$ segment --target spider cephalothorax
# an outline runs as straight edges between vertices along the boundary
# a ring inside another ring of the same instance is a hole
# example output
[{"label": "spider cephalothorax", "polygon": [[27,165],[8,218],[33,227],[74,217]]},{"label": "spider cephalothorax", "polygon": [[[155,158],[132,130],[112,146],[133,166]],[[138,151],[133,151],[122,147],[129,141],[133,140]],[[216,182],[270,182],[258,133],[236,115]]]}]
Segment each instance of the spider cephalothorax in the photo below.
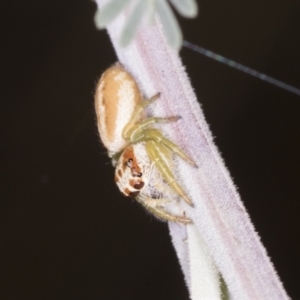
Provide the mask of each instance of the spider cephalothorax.
[{"label": "spider cephalothorax", "polygon": [[145,148],[143,144],[135,144],[137,145],[127,147],[123,152],[118,161],[115,172],[115,179],[116,183],[121,191],[125,196],[137,197],[141,193],[143,189],[147,184],[151,169],[151,161],[147,156],[145,152]]},{"label": "spider cephalothorax", "polygon": [[[165,210],[163,203],[170,201],[169,197],[163,199],[159,196],[161,193],[160,189],[167,184],[174,193],[179,196],[187,203],[192,206],[192,202],[173,173],[172,158],[172,154],[176,154],[191,165],[196,166],[192,159],[189,158],[178,146],[168,139],[164,137],[160,130],[153,128],[153,125],[160,123],[176,122],[181,117],[175,116],[166,118],[152,117],[146,117],[145,112],[145,107],[149,105],[159,98],[159,93],[148,100],[144,100],[134,78],[125,70],[121,64],[117,63],[106,71],[102,76],[97,86],[95,98],[95,105],[99,132],[103,143],[107,149],[110,157],[112,157],[113,165],[116,166],[115,175],[115,180],[120,190],[124,195],[133,197],[157,217],[166,220],[187,223],[191,222],[188,217],[175,215]],[[158,184],[159,180],[165,183]]]}]

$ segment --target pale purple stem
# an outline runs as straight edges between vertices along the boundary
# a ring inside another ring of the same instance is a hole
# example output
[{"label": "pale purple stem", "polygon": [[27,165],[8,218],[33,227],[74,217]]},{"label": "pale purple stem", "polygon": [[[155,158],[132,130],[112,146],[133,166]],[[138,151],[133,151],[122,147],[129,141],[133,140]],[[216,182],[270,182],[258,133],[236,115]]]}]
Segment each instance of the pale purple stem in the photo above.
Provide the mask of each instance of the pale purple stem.
[{"label": "pale purple stem", "polygon": [[[230,292],[230,299],[269,300],[289,299],[261,242],[238,194],[232,180],[216,147],[203,114],[191,85],[177,52],[169,48],[157,19],[152,26],[143,26],[132,43],[126,48],[122,48],[119,44],[120,34],[123,30],[126,11],[124,12],[107,28],[119,60],[136,79],[143,93],[148,97],[160,92],[161,98],[154,107],[156,116],[164,116],[181,115],[181,120],[168,125],[170,138],[189,154],[196,162],[199,168],[192,168],[183,161],[177,160],[176,165],[180,181],[188,192],[194,204],[194,208],[183,206],[187,216],[191,217],[198,231],[208,248],[218,270],[222,275]],[[170,224],[170,232],[189,290],[191,286],[189,252],[186,240],[187,234],[185,225],[175,224]],[[104,0],[97,0],[100,7]]]}]

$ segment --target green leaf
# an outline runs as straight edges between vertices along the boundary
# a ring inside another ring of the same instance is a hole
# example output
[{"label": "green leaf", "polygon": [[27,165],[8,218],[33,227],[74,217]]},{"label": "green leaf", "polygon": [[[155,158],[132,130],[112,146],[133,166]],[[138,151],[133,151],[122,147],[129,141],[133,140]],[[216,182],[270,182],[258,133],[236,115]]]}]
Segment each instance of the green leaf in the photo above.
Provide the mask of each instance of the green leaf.
[{"label": "green leaf", "polygon": [[182,44],[182,33],[180,29],[179,25],[169,5],[166,0],[158,0],[156,1],[157,5],[157,9],[163,28],[165,34],[169,45],[174,48],[174,49],[179,50]]},{"label": "green leaf", "polygon": [[122,10],[126,7],[130,0],[113,0],[109,2],[102,8],[103,9],[97,11],[94,19],[96,24],[97,29],[102,29],[106,27],[111,21],[116,18],[118,14],[122,12]]},{"label": "green leaf", "polygon": [[133,10],[128,18],[128,19],[127,23],[126,23],[121,35],[120,42],[121,46],[128,46],[135,36],[138,30],[138,28],[143,17],[145,13],[149,3],[149,1],[142,0],[137,3]]},{"label": "green leaf", "polygon": [[170,0],[170,2],[171,2],[178,12],[180,14],[184,17],[191,18],[193,18],[197,16],[198,12],[198,8],[197,4],[195,0]]}]

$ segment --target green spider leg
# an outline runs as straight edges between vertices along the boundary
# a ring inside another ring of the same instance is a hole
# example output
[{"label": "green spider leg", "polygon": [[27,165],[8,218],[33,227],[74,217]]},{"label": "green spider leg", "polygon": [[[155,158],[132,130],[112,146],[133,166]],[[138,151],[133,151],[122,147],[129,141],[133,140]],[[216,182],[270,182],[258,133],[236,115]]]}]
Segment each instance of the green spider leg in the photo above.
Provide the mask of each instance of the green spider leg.
[{"label": "green spider leg", "polygon": [[142,101],[136,108],[133,114],[133,117],[124,129],[123,134],[124,139],[128,141],[129,143],[134,144],[142,142],[146,142],[146,150],[150,158],[154,163],[162,175],[163,177],[176,193],[184,199],[189,205],[193,206],[192,202],[186,194],[181,186],[177,181],[171,170],[170,163],[170,153],[174,153],[193,166],[197,167],[194,161],[188,156],[175,144],[163,136],[159,130],[148,128],[152,125],[159,123],[167,123],[176,121],[181,118],[178,116],[174,116],[167,118],[151,117],[141,120],[144,114],[145,107],[149,105],[159,98],[159,93],[148,100]]},{"label": "green spider leg", "polygon": [[144,141],[153,141],[156,143],[162,144],[173,153],[177,155],[194,167],[197,167],[196,163],[187,155],[174,143],[168,139],[163,136],[159,130],[155,129],[145,129],[144,131],[138,132],[134,137],[133,135],[132,143],[136,143]]},{"label": "green spider leg", "polygon": [[136,141],[140,135],[152,125],[153,125],[157,123],[165,123],[174,122],[180,119],[180,116],[173,116],[168,118],[152,117],[146,118],[146,119],[142,121],[137,124],[133,125],[128,129],[125,128],[123,135],[124,138],[129,141]]},{"label": "green spider leg", "polygon": [[149,140],[153,140],[157,142],[161,142],[174,153],[179,156],[190,164],[194,167],[198,167],[197,166],[194,161],[188,156],[175,144],[169,140],[163,137],[159,130],[151,129],[147,129],[152,125],[159,123],[165,123],[174,122],[180,119],[180,116],[173,116],[166,118],[154,117],[150,117],[143,120],[139,122],[142,117],[144,113],[144,109],[158,99],[161,93],[158,93],[152,97],[148,100],[142,101],[136,108],[133,113],[133,117],[129,123],[125,127],[123,131],[123,138],[127,141],[134,144],[145,141]]},{"label": "green spider leg", "polygon": [[160,97],[160,93],[158,93],[154,95],[154,96],[147,100],[141,101],[136,107],[132,115],[131,121],[126,125],[123,131],[123,136],[126,141],[129,138],[130,134],[131,128],[138,123],[140,123],[140,121],[144,116],[144,109],[155,101]]},{"label": "green spider leg", "polygon": [[153,161],[153,162],[162,175],[163,177],[166,181],[178,195],[182,197],[189,205],[193,206],[192,202],[186,194],[184,190],[181,186],[177,181],[170,168],[167,161],[165,159],[164,152],[168,149],[162,145],[164,145],[165,144],[160,144],[151,140],[146,142],[146,149],[151,161]]},{"label": "green spider leg", "polygon": [[163,199],[158,199],[152,200],[154,199],[143,196],[139,196],[135,198],[142,206],[143,206],[149,211],[160,219],[166,220],[168,221],[177,222],[181,223],[188,224],[192,223],[191,219],[188,218],[183,215],[183,216],[174,215],[170,213],[169,213],[160,206],[161,205],[166,204],[164,203],[169,202],[169,200]]}]

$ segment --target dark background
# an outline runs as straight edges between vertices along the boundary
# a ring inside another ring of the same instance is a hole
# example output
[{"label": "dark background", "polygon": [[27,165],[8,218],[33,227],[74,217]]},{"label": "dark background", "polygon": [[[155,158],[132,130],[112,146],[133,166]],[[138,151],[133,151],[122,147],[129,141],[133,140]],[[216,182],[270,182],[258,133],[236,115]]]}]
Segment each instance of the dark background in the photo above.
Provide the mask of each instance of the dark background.
[{"label": "dark background", "polygon": [[[96,82],[102,72],[117,59],[105,31],[96,31],[93,21],[96,5],[88,0],[20,1],[2,1],[0,5],[1,45],[1,97],[0,101],[1,127],[1,173],[0,200],[1,226],[0,299],[188,299],[181,272],[169,239],[167,225],[147,215],[133,200],[122,197],[113,182],[113,170],[98,137],[93,109],[93,93]],[[300,97],[201,56],[188,49],[182,49],[181,54],[218,146],[241,194],[242,198],[288,292],[293,299],[300,299],[299,275],[300,265],[299,231],[300,227]],[[292,85],[300,87],[300,2],[295,0],[240,1],[200,0],[200,14],[196,20],[180,20],[186,40],[207,48]]]}]

